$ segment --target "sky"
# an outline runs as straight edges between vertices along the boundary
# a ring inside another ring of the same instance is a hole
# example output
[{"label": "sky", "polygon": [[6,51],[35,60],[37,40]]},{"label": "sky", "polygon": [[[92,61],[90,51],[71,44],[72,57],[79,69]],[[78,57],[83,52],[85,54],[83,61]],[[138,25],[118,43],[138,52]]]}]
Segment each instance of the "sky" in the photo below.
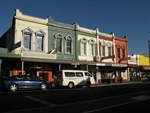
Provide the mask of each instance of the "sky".
[{"label": "sky", "polygon": [[54,21],[60,22],[68,24],[72,24],[76,22],[78,23],[80,27],[83,27],[94,30],[96,28],[98,28],[100,32],[111,34],[109,33],[113,32],[117,36],[122,37],[127,36],[128,40],[128,46],[129,54],[142,54],[149,53],[148,44],[148,40],[150,40],[150,1],[148,0],[41,0],[43,1],[35,0],[2,0],[0,4],[0,37],[7,31],[12,24],[13,17],[15,13],[15,9],[19,9],[23,14],[33,16],[44,19],[50,16],[52,17]]}]

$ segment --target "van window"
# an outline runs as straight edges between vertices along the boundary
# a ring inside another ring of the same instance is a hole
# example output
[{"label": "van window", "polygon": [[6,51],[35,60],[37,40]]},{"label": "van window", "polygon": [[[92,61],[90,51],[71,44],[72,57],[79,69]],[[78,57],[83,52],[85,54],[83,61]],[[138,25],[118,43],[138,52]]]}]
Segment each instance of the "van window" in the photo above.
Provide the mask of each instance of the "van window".
[{"label": "van window", "polygon": [[92,75],[90,73],[86,72],[85,71],[85,76],[89,76],[92,77]]},{"label": "van window", "polygon": [[83,73],[81,72],[76,72],[76,76],[79,77],[83,77]]},{"label": "van window", "polygon": [[62,72],[60,71],[61,72],[57,72],[55,76],[55,77],[60,78],[62,77]]},{"label": "van window", "polygon": [[75,77],[75,73],[73,72],[65,72],[65,77]]}]

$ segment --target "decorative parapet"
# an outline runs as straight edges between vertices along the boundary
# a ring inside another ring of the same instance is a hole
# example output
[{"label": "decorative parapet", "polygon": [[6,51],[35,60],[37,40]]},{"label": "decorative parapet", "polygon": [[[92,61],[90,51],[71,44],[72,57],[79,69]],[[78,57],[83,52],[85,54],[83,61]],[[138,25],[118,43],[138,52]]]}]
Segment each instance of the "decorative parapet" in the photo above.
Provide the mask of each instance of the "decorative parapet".
[{"label": "decorative parapet", "polygon": [[48,18],[44,19],[43,18],[39,18],[31,16],[25,15],[21,12],[20,11],[19,9],[16,9],[16,15],[13,17],[20,20],[28,21],[29,22],[42,24],[47,25],[48,23]]}]

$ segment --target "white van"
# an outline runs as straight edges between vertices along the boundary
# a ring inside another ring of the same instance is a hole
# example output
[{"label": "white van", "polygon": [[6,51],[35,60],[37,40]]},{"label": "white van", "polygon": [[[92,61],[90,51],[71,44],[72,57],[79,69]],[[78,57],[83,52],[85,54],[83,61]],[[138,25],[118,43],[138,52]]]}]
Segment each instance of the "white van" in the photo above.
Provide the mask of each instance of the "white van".
[{"label": "white van", "polygon": [[67,87],[72,88],[76,86],[85,86],[90,87],[92,83],[93,84],[95,83],[94,78],[88,71],[80,70],[62,70],[57,72],[56,72],[54,76],[53,82],[55,87],[60,86],[69,86]]}]

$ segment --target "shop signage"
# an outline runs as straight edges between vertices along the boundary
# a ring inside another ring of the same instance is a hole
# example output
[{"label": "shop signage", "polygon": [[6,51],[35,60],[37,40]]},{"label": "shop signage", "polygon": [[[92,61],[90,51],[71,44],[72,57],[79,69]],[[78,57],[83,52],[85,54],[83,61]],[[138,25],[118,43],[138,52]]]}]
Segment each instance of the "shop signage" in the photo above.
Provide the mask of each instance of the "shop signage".
[{"label": "shop signage", "polygon": [[112,64],[113,67],[127,67],[127,65],[125,64]]},{"label": "shop signage", "polygon": [[56,59],[56,54],[45,54],[33,52],[25,52],[21,54],[21,57],[36,58],[40,58],[49,59]]}]

